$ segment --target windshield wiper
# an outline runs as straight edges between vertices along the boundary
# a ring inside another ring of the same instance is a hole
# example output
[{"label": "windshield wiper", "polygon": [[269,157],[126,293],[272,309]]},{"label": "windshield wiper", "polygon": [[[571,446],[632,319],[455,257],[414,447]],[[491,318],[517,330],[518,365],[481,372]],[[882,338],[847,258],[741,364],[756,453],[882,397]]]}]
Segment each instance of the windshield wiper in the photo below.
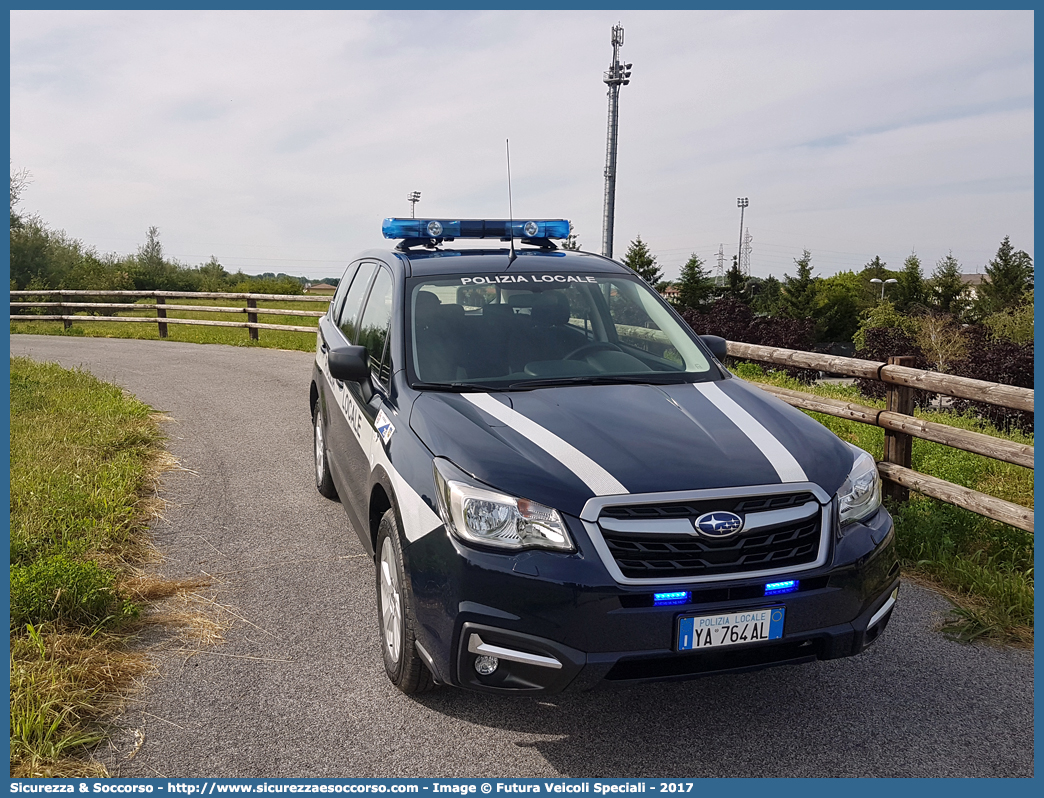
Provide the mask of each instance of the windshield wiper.
[{"label": "windshield wiper", "polygon": [[637,375],[586,375],[571,377],[537,379],[514,382],[507,386],[507,390],[526,390],[547,387],[554,387],[572,385],[650,384],[668,384],[688,381],[684,373],[658,372],[652,372],[647,374]]},{"label": "windshield wiper", "polygon": [[429,390],[453,392],[486,392],[499,390],[498,387],[474,383],[454,382],[442,383],[415,382],[410,384],[414,389],[423,390]]}]

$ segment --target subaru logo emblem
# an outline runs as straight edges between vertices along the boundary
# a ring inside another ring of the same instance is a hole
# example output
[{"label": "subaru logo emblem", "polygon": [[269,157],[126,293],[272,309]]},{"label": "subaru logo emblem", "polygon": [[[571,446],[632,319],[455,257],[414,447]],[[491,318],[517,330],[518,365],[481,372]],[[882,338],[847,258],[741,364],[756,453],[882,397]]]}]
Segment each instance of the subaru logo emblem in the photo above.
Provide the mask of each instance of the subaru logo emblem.
[{"label": "subaru logo emblem", "polygon": [[716,511],[700,515],[694,523],[695,529],[703,536],[709,538],[724,538],[729,537],[740,532],[744,524],[743,519],[737,514],[726,511]]}]

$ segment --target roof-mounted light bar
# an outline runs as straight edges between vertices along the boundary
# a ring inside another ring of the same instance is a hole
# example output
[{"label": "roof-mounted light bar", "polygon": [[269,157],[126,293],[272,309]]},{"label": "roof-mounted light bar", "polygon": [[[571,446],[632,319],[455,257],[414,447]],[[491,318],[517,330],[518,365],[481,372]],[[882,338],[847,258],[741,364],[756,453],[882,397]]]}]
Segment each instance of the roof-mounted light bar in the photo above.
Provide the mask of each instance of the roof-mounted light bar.
[{"label": "roof-mounted light bar", "polygon": [[498,220],[470,220],[385,218],[382,225],[383,237],[390,239],[452,239],[456,238],[537,239],[567,239],[569,235],[569,222],[565,220],[524,220],[520,221]]}]

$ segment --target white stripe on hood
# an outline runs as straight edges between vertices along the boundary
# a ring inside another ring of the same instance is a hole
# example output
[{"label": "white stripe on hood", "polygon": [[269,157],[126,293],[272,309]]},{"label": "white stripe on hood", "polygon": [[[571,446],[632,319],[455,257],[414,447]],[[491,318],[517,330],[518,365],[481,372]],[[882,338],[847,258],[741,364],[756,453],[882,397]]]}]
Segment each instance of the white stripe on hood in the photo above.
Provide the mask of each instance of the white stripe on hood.
[{"label": "white stripe on hood", "polygon": [[782,482],[807,482],[808,478],[800,465],[788,449],[759,422],[730,397],[714,382],[695,383],[694,387],[732,421],[758,448],[773,466]]},{"label": "white stripe on hood", "polygon": [[480,409],[497,419],[542,449],[571,471],[598,496],[625,494],[630,493],[625,487],[601,466],[575,447],[522,414],[485,393],[467,393],[462,396]]}]

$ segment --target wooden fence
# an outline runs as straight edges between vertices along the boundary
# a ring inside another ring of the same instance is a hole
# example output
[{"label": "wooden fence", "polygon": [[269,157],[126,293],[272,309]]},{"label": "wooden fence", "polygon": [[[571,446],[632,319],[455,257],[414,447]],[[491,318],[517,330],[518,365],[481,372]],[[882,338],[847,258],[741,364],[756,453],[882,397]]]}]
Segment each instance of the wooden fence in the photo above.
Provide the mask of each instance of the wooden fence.
[{"label": "wooden fence", "polygon": [[[913,389],[917,389],[1033,413],[1033,390],[910,368],[908,358],[891,358],[885,363],[754,345],[729,341],[728,352],[731,357],[882,381],[888,386],[885,410],[766,385],[759,386],[796,407],[881,427],[885,432],[884,460],[877,464],[888,496],[906,501],[910,489],[990,518],[1032,532],[1033,510],[911,470],[912,437],[919,438],[1033,469],[1033,447],[913,417]],[[321,317],[326,311],[258,308],[258,300],[329,304],[330,296],[320,296],[154,291],[12,290],[11,309],[52,308],[57,312],[47,315],[11,313],[11,322],[61,320],[67,329],[75,322],[99,321],[156,324],[161,338],[166,338],[169,323],[246,328],[252,341],[258,340],[260,329],[312,333],[316,327],[258,322],[259,315]],[[246,321],[170,318],[167,311],[185,311],[199,313],[244,313]],[[246,302],[244,307],[167,304],[168,298],[215,299]],[[155,311],[155,316],[119,316],[79,315],[75,311],[100,310]],[[76,301],[89,296],[103,297],[152,298],[152,303]],[[58,296],[58,302],[32,301],[40,296]]]},{"label": "wooden fence", "polygon": [[[169,324],[180,324],[247,328],[250,340],[258,340],[260,329],[314,333],[317,327],[264,323],[258,321],[258,315],[311,317],[318,318],[325,314],[331,296],[284,295],[208,292],[72,290],[25,290],[11,292],[11,310],[34,308],[54,309],[55,313],[49,315],[25,314],[11,314],[11,321],[62,321],[66,330],[75,322],[95,321],[157,324],[160,338],[167,338]],[[168,318],[167,311],[185,311],[199,313],[243,313],[247,318],[243,322],[212,319]],[[258,301],[324,303],[323,311],[267,308],[258,308]],[[245,301],[245,306],[211,306],[168,304],[167,298],[217,299],[240,302]],[[155,317],[144,316],[80,315],[75,311],[101,310],[156,311]],[[152,298],[153,303],[76,301],[91,296],[110,298]],[[58,302],[29,301],[32,297],[58,296]],[[15,301],[17,297],[25,297],[28,301]]]},{"label": "wooden fence", "polygon": [[886,409],[879,409],[763,384],[758,386],[796,407],[881,427],[885,430],[884,459],[877,464],[888,495],[900,501],[907,500],[909,489],[1033,533],[1033,510],[1004,500],[911,470],[912,439],[916,437],[1002,461],[1033,469],[1033,447],[913,417],[913,390],[917,389],[1033,413],[1033,390],[912,368],[907,365],[911,358],[893,357],[886,363],[768,347],[730,341],[727,345],[728,354],[734,358],[815,370],[880,381],[887,385]]}]

